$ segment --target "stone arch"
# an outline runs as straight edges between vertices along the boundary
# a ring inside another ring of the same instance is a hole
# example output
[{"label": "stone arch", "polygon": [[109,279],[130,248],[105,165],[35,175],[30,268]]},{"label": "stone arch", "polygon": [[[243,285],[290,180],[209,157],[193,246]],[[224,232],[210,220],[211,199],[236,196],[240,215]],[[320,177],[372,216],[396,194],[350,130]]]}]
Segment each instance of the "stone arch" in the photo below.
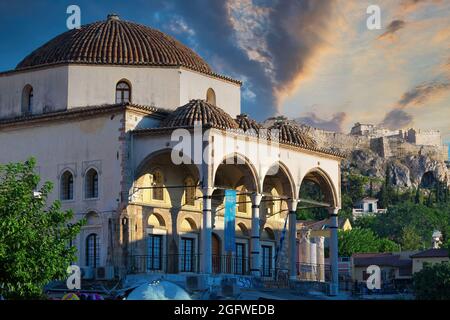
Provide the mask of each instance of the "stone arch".
[{"label": "stone arch", "polygon": [[[183,179],[187,176],[191,176],[196,181],[201,181],[200,171],[197,165],[192,164],[189,158],[184,156],[187,164],[176,165],[172,163],[171,158],[172,149],[165,148],[149,154],[140,162],[135,171],[132,191],[133,197],[133,201],[146,203],[156,201],[161,201],[171,205],[177,208],[183,206],[182,202],[185,191]],[[162,180],[156,185],[162,189],[148,188],[145,187],[155,187],[152,184],[153,174],[158,171],[158,177],[162,176]],[[168,188],[172,186],[179,186],[176,188]],[[155,191],[160,189],[160,193]]]},{"label": "stone arch", "polygon": [[[236,153],[231,153],[223,157],[219,165],[215,170],[213,175],[214,179],[214,186],[220,186],[220,182],[227,182],[222,177],[227,175],[218,175],[219,171],[225,167],[230,167],[232,166],[239,170],[245,170],[251,174],[247,176],[246,186],[251,185],[254,189],[253,191],[260,193],[261,191],[261,187],[258,172],[252,162],[248,158],[241,154],[234,152]],[[240,177],[233,182],[228,182],[228,184],[235,184],[233,185],[229,185],[230,188],[235,188],[238,183],[242,183],[242,179]],[[230,159],[234,160],[230,163],[227,163]]]},{"label": "stone arch", "polygon": [[236,235],[238,236],[245,237],[249,237],[250,235],[249,229],[245,224],[244,222],[240,222],[236,224]]},{"label": "stone arch", "polygon": [[[162,156],[167,154],[171,155],[172,149],[170,148],[165,148],[151,153],[144,158],[135,169],[134,180],[135,182],[139,178],[148,167],[148,166],[151,161],[159,156]],[[182,164],[182,166],[189,167],[189,174],[196,180],[201,180],[200,171],[198,166],[193,164],[188,164],[193,162],[187,155],[183,155],[183,158],[186,164]]]},{"label": "stone arch", "polygon": [[268,240],[275,241],[275,233],[273,229],[269,226],[265,226],[262,231],[261,234],[261,239],[264,240]]},{"label": "stone arch", "polygon": [[100,216],[96,211],[92,210],[88,210],[84,217],[86,220],[86,225],[91,225],[89,226],[95,225],[99,225],[101,224],[101,220]]},{"label": "stone arch", "polygon": [[193,218],[188,216],[185,216],[180,225],[179,224],[180,231],[185,232],[197,232],[198,230],[197,224]]},{"label": "stone arch", "polygon": [[339,194],[331,178],[325,171],[320,168],[316,167],[308,171],[305,175],[301,181],[299,185],[299,193],[300,189],[305,182],[306,181],[310,181],[318,185],[320,189],[324,196],[324,201],[330,205],[328,206],[335,208],[340,206],[339,198]]},{"label": "stone arch", "polygon": [[148,218],[147,220],[147,224],[149,227],[160,228],[164,228],[164,230],[167,226],[165,219],[160,214],[156,213],[151,213]]},{"label": "stone arch", "polygon": [[264,176],[263,184],[264,186],[264,180],[268,177],[274,177],[280,174],[281,172],[282,177],[286,180],[282,183],[287,187],[282,189],[288,189],[288,193],[290,194],[286,195],[290,198],[296,198],[296,191],[295,193],[296,188],[295,181],[290,171],[286,165],[282,162],[281,161],[277,161],[271,165],[267,171]]}]

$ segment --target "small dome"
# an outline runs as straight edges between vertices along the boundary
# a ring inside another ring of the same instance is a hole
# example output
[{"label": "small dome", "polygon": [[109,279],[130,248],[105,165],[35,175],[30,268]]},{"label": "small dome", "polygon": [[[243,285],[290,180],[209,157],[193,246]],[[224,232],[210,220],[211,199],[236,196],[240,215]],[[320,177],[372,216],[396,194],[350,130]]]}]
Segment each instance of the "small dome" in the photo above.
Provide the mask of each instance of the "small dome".
[{"label": "small dome", "polygon": [[146,26],[121,20],[116,14],[110,14],[106,20],[85,25],[80,28],[68,31],[54,38],[33,52],[18,64],[16,69],[62,63],[98,64],[105,65],[137,65],[160,66],[182,66],[208,74],[212,73],[210,66],[199,56],[193,51],[175,39],[164,33]]},{"label": "small dome", "polygon": [[250,118],[249,118],[247,114],[241,114],[237,116],[236,121],[240,129],[244,131],[245,132],[251,129],[254,130],[255,133],[259,133],[261,126],[258,122]]},{"label": "small dome", "polygon": [[304,130],[297,125],[291,122],[286,119],[277,119],[269,128],[269,130],[279,130],[279,142],[286,143],[296,145],[309,148],[316,148],[316,143],[312,137],[307,134]]},{"label": "small dome", "polygon": [[201,100],[192,100],[187,104],[178,108],[173,112],[161,123],[160,127],[185,127],[192,126],[197,122],[201,123],[202,125],[225,129],[238,129],[239,127],[232,117],[220,108],[209,103],[204,100]]}]

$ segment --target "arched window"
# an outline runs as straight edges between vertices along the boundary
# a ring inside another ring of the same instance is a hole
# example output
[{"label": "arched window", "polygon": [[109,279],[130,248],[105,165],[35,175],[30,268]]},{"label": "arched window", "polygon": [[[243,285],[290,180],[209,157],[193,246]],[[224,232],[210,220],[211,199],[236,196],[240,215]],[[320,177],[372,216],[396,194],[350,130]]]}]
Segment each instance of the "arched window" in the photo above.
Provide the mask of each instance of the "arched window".
[{"label": "arched window", "polygon": [[22,113],[25,114],[31,114],[33,110],[34,97],[33,92],[33,87],[30,85],[26,85],[23,90],[22,95]]},{"label": "arched window", "polygon": [[243,190],[239,191],[238,202],[238,211],[243,213],[247,212],[247,197],[246,192],[247,192],[246,188],[242,188],[242,189]]},{"label": "arched window", "polygon": [[99,238],[97,234],[93,233],[86,238],[86,266],[92,267],[96,267],[100,265],[100,253]]},{"label": "arched window", "polygon": [[119,104],[127,103],[131,102],[131,89],[129,83],[128,83],[125,81],[121,81],[117,84],[116,89],[116,103]]},{"label": "arched window", "polygon": [[72,173],[69,171],[65,171],[61,177],[61,189],[60,187],[61,195],[61,200],[73,200],[74,190],[74,181]]},{"label": "arched window", "polygon": [[164,178],[163,173],[159,170],[155,170],[152,175],[153,179],[152,180],[152,188],[153,186],[152,193],[152,199],[155,200],[164,200],[164,188],[163,190]]},{"label": "arched window", "polygon": [[194,206],[195,204],[196,191],[195,182],[193,178],[191,177],[187,177],[184,182],[185,188],[185,204],[187,205]]},{"label": "arched window", "polygon": [[85,177],[85,196],[87,199],[98,198],[98,174],[96,170],[94,169],[89,169]]},{"label": "arched window", "polygon": [[209,103],[213,105],[216,105],[216,96],[215,91],[211,88],[210,88],[207,90],[206,101]]}]

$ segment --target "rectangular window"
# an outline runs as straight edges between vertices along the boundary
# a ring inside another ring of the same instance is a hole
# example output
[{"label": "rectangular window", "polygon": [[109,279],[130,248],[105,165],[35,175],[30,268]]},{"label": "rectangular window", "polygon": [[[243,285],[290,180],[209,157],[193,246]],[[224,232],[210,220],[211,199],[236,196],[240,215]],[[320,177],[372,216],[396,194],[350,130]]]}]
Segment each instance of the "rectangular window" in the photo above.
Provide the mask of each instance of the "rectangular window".
[{"label": "rectangular window", "polygon": [[240,274],[241,275],[246,274],[246,259],[245,248],[246,248],[245,244],[241,243],[236,243],[236,259],[235,268],[236,274]]},{"label": "rectangular window", "polygon": [[272,247],[270,246],[264,246],[263,244],[262,249],[262,275],[266,277],[271,277],[272,275]]},{"label": "rectangular window", "polygon": [[160,235],[149,235],[148,238],[148,247],[147,268],[149,270],[161,270],[162,268],[162,236]]},{"label": "rectangular window", "polygon": [[86,239],[86,265],[94,268],[100,265],[100,248],[99,237],[95,234],[90,234]]},{"label": "rectangular window", "polygon": [[190,238],[182,238],[181,241],[181,246],[180,267],[180,271],[183,272],[194,272],[194,239]]}]

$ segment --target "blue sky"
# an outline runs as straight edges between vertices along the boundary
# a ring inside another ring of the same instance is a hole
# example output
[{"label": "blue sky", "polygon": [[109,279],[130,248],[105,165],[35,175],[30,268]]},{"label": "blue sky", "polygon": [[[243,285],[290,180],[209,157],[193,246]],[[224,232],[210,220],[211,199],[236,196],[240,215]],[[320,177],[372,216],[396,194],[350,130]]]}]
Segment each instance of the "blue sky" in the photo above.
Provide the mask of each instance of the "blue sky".
[{"label": "blue sky", "polygon": [[[108,13],[117,13],[124,19],[144,24],[161,30],[175,37],[195,50],[217,71],[244,81],[242,104],[243,111],[260,120],[280,113],[320,128],[348,132],[354,122],[382,123],[391,127],[412,127],[441,130],[446,143],[450,141],[450,0],[381,0],[377,1],[317,0],[280,1],[274,0],[225,0],[221,1],[191,0],[187,1],[137,0],[122,1],[114,0],[84,1],[44,0],[18,0],[12,1],[0,0],[0,71],[13,69],[17,63],[29,53],[55,36],[66,31],[67,7],[72,4],[80,5],[82,24],[105,19]],[[369,4],[378,4],[381,9],[382,30],[368,30],[366,26],[366,9]]]}]

